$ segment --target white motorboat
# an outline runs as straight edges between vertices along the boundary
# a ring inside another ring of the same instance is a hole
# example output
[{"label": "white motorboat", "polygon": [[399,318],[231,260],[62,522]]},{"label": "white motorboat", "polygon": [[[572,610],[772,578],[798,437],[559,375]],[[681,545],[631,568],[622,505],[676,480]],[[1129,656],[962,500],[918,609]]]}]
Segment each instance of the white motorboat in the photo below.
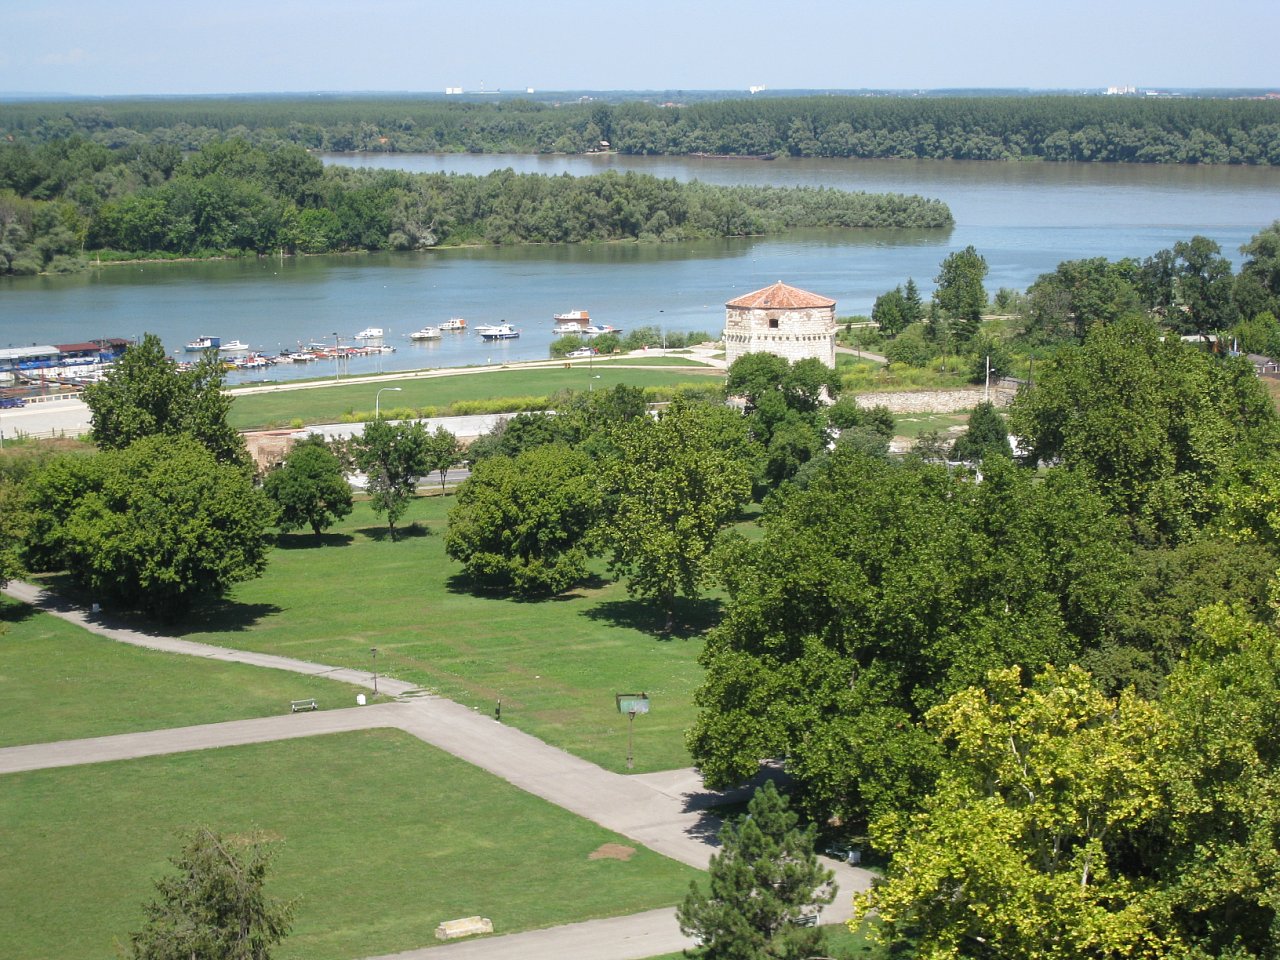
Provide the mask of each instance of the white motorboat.
[{"label": "white motorboat", "polygon": [[553,314],[553,320],[558,323],[565,322],[573,322],[584,326],[590,322],[588,311],[582,310],[576,310],[563,313]]},{"label": "white motorboat", "polygon": [[221,347],[221,338],[213,336],[200,336],[194,340],[185,344],[185,351],[190,352],[198,352],[210,349],[216,349]]},{"label": "white motorboat", "polygon": [[246,352],[250,349],[249,345],[237,339],[221,344],[218,348],[220,352],[229,353]]},{"label": "white motorboat", "polygon": [[384,329],[376,327],[368,327],[356,334],[354,339],[359,340],[371,340],[384,338]]},{"label": "white motorboat", "polygon": [[442,335],[440,329],[434,326],[426,326],[410,334],[409,339],[415,341],[424,341],[441,339]]},{"label": "white motorboat", "polygon": [[575,321],[564,321],[558,323],[553,327],[552,332],[558,335],[566,335],[581,334],[586,327],[586,324]]},{"label": "white motorboat", "polygon": [[438,329],[442,331],[460,331],[465,330],[466,326],[465,319],[458,317],[453,317],[439,324]]},{"label": "white motorboat", "polygon": [[518,330],[508,323],[496,325],[485,325],[477,328],[477,331],[483,340],[501,340],[518,338],[520,334]]},{"label": "white motorboat", "polygon": [[582,331],[583,336],[590,338],[606,334],[617,334],[622,332],[621,328],[618,328],[608,324],[592,324],[585,327]]}]

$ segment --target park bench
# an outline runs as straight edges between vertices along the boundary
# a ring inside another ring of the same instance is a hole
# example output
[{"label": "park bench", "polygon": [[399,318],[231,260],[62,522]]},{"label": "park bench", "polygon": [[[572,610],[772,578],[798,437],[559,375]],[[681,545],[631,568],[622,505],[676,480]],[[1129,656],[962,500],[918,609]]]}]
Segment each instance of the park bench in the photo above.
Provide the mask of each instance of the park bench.
[{"label": "park bench", "polygon": [[291,713],[294,713],[305,710],[318,710],[317,700],[314,698],[308,698],[304,699],[291,701]]}]

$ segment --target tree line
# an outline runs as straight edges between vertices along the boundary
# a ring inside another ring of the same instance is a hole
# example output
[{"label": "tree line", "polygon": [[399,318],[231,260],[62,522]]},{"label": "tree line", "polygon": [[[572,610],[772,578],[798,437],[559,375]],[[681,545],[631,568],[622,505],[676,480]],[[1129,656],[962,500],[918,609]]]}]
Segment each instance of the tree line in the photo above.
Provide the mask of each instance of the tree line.
[{"label": "tree line", "polygon": [[725,187],[613,171],[590,177],[519,175],[507,169],[482,176],[327,168],[301,145],[280,144],[268,149],[237,139],[215,141],[190,154],[166,145],[106,147],[77,136],[36,145],[0,142],[0,273],[20,274],[73,269],[90,256],[104,259],[368,250],[421,250],[441,245],[588,242],[627,240],[652,242],[776,233],[802,227],[947,227],[953,222],[946,204],[916,196],[856,193],[823,188]]},{"label": "tree line", "polygon": [[315,150],[353,152],[578,153],[600,149],[602,141],[624,154],[775,156],[1167,163],[1280,164],[1280,103],[1260,100],[1049,96],[1003,97],[889,97],[809,96],[697,101],[684,105],[632,102],[545,103],[519,99],[494,103],[448,102],[434,97],[263,99],[135,100],[7,104],[0,132],[34,144],[79,134],[108,147],[166,145],[190,152],[230,136],[261,144],[291,143]]}]

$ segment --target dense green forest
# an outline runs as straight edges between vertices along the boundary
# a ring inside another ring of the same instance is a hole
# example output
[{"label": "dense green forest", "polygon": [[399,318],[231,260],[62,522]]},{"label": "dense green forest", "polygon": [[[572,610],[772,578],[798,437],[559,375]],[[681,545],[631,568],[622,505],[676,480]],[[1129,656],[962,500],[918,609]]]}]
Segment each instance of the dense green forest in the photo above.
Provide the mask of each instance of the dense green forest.
[{"label": "dense green forest", "polygon": [[953,222],[946,204],[913,196],[856,193],[818,188],[725,187],[609,172],[589,177],[518,175],[507,169],[483,177],[327,168],[305,148],[287,143],[258,148],[239,138],[214,141],[189,154],[173,145],[106,146],[77,136],[38,144],[0,143],[0,273],[25,274],[76,268],[88,253],[106,259],[277,252],[304,253],[376,249],[417,250],[441,245],[576,242],[626,240],[662,241],[765,234],[803,227],[947,227]]},{"label": "dense green forest", "polygon": [[578,153],[599,148],[601,140],[623,154],[903,158],[1277,165],[1280,161],[1280,101],[1249,100],[1043,96],[1013,97],[812,97],[713,100],[685,105],[595,101],[554,104],[517,100],[497,102],[448,102],[432,97],[373,98],[345,97],[115,100],[7,104],[0,125],[0,139],[38,143],[80,135],[106,147],[169,145],[188,152],[232,136],[261,144],[290,143],[321,151]]}]

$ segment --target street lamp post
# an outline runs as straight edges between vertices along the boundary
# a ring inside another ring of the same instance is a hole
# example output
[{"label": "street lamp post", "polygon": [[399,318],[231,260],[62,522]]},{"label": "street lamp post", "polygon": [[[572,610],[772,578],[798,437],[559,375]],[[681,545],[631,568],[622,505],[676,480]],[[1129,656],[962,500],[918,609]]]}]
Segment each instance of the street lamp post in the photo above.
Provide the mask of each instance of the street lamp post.
[{"label": "street lamp post", "polygon": [[373,667],[373,692],[376,697],[378,692],[377,683],[377,678],[376,659],[378,651],[376,647],[371,647],[370,649]]},{"label": "street lamp post", "polygon": [[385,387],[378,390],[375,397],[375,420],[380,418],[380,396],[382,392],[389,391],[398,392],[402,391],[402,387]]}]

